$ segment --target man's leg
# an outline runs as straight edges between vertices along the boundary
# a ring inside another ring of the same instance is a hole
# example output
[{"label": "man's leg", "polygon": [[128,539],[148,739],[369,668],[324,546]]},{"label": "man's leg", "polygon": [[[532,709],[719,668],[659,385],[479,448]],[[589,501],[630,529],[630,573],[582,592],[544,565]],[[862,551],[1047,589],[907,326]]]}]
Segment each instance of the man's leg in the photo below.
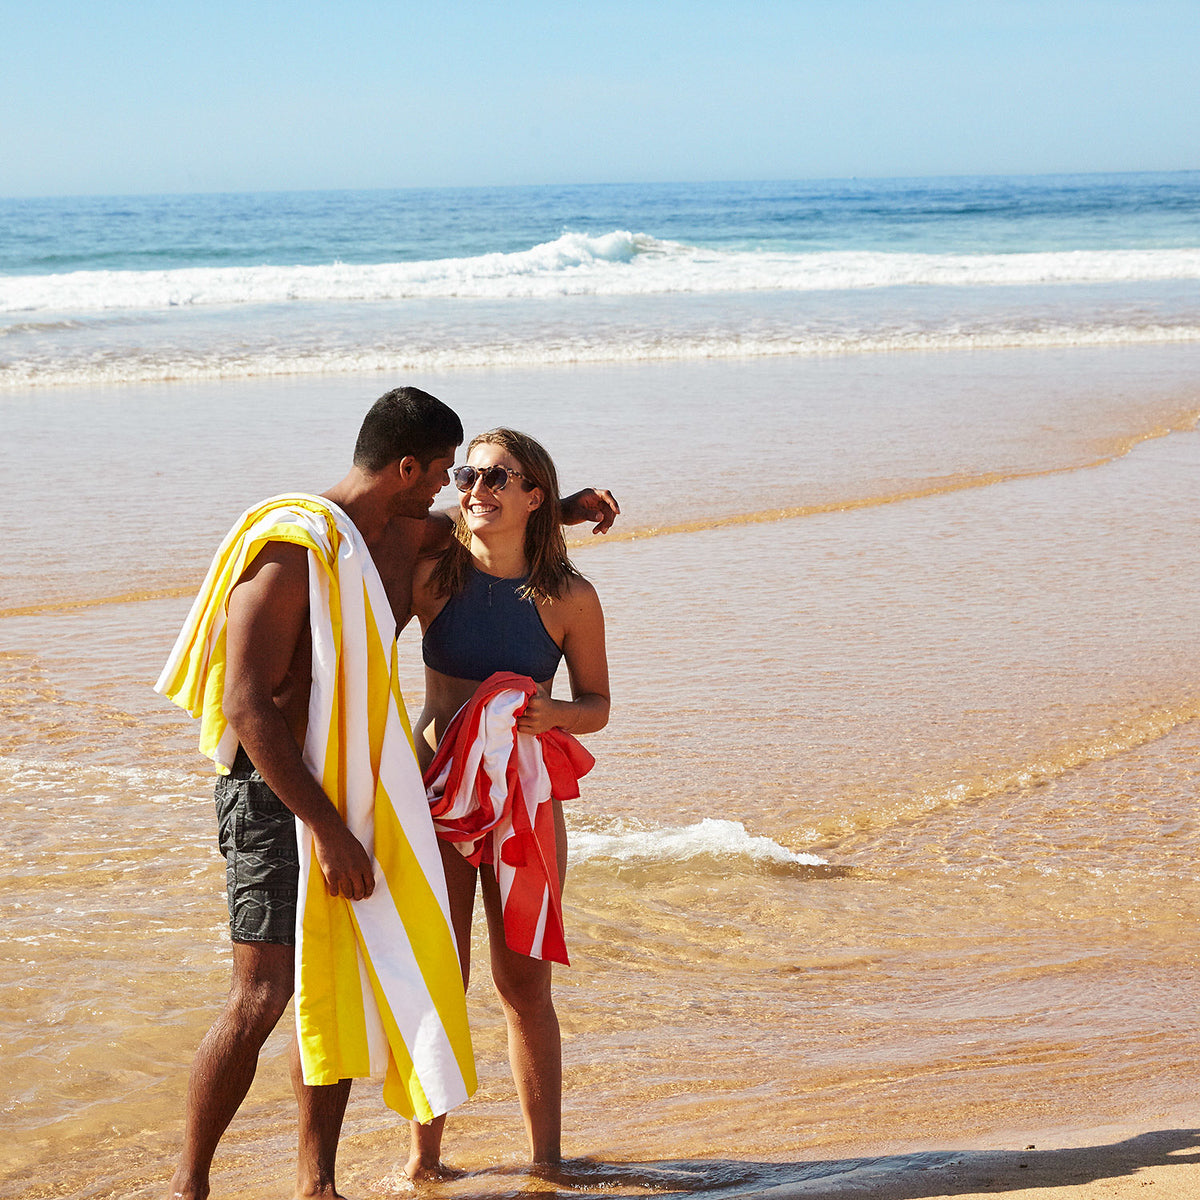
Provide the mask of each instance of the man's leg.
[{"label": "man's leg", "polygon": [[225,1008],[202,1040],[193,1062],[188,1089],[183,1150],[171,1184],[171,1195],[190,1200],[202,1200],[209,1195],[209,1172],[217,1145],[252,1084],[261,1047],[288,1005],[293,989],[294,947],[282,944],[233,942],[233,979]]},{"label": "man's leg", "polygon": [[[438,841],[446,878],[451,919],[456,941],[465,989],[469,984],[472,919],[478,872],[449,841]],[[440,1116],[425,1126],[412,1120],[410,1134],[410,1157],[404,1169],[409,1178],[415,1181],[445,1177],[454,1174],[441,1163],[441,1146],[446,1116]]]},{"label": "man's leg", "polygon": [[328,1086],[309,1086],[304,1083],[298,1041],[293,1037],[290,1058],[291,1077],[299,1112],[299,1131],[296,1196],[300,1198],[322,1197],[332,1200],[338,1196],[335,1185],[335,1167],[338,1142],[351,1087],[351,1080],[347,1079]]}]

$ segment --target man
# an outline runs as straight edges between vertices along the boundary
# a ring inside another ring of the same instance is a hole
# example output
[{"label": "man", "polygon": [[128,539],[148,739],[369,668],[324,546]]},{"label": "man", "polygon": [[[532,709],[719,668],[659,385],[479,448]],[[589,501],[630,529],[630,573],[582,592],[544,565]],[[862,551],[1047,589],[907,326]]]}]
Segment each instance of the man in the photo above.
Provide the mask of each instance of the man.
[{"label": "man", "polygon": [[[330,898],[356,902],[356,916],[339,926],[350,941],[368,921],[359,910],[388,878],[349,826],[345,797],[331,795],[348,768],[334,768],[323,786],[314,762],[309,696],[314,690],[313,664],[333,657],[313,641],[326,637],[327,620],[311,606],[339,562],[361,541],[365,590],[381,585],[388,613],[368,612],[364,627],[384,626],[394,660],[394,632],[409,618],[413,567],[420,550],[448,537],[449,521],[429,514],[464,435],[458,417],[440,401],[414,388],[399,388],[381,397],[363,420],[349,474],[321,497],[333,506],[327,515],[315,497],[288,498],[299,515],[260,508],[254,534],[245,518],[222,547],[231,575],[207,599],[213,625],[196,632],[204,589],[158,688],[203,718],[202,747],[231,772],[217,784],[218,817],[228,868],[234,976],[226,1006],[198,1048],[190,1076],[183,1149],[171,1186],[171,1196],[201,1200],[209,1194],[209,1170],[219,1140],[250,1088],[261,1047],[289,1004],[295,982],[297,906],[302,930],[312,891],[301,893],[306,846]],[[351,1079],[306,1085],[300,1044],[293,1039],[290,1066],[300,1125],[296,1196],[333,1196],[337,1144]],[[598,533],[607,530],[618,511],[609,496],[588,490],[568,501],[571,522],[594,518]],[[321,557],[321,520],[340,523],[329,555]],[[366,720],[366,699],[350,697],[340,719]],[[394,748],[383,755],[373,746],[379,776],[399,766]],[[353,585],[337,603],[338,628],[345,624],[357,589]],[[223,671],[210,672],[208,657],[223,638]],[[322,1048],[319,1037],[304,1046],[307,1065]],[[372,695],[392,691],[386,668]],[[353,741],[362,730],[351,729],[333,740]],[[464,1093],[448,1089],[441,1108]],[[191,654],[205,659],[199,678]],[[432,1110],[418,1094],[417,1112]]]}]

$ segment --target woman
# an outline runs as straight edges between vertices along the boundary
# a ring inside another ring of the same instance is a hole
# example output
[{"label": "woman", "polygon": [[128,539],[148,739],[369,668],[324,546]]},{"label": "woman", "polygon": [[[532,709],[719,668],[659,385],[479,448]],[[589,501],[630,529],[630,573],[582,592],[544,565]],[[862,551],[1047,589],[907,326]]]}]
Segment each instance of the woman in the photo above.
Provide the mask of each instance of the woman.
[{"label": "woman", "polygon": [[[467,465],[452,472],[461,495],[455,540],[436,558],[419,563],[414,582],[414,610],[422,625],[426,683],[425,704],[415,730],[419,762],[426,771],[454,716],[475,696],[480,683],[499,670],[530,677],[536,686],[515,722],[518,732],[542,736],[555,729],[579,735],[603,728],[609,715],[609,687],[602,611],[594,588],[569,563],[562,532],[557,476],[549,455],[532,437],[507,429],[496,429],[476,437],[468,446]],[[509,1055],[534,1164],[553,1165],[561,1160],[561,1048],[559,1027],[551,996],[551,962],[510,949],[496,868],[486,861],[473,867],[451,840],[440,841],[464,982],[469,976],[471,921],[478,877],[488,923],[492,976],[507,1019]],[[424,1126],[413,1124],[413,1148],[406,1170],[415,1179],[440,1173],[440,1147],[444,1117]],[[560,799],[550,799],[558,894],[565,878],[566,836]],[[572,699],[555,699],[550,688],[561,658],[566,659]]]}]

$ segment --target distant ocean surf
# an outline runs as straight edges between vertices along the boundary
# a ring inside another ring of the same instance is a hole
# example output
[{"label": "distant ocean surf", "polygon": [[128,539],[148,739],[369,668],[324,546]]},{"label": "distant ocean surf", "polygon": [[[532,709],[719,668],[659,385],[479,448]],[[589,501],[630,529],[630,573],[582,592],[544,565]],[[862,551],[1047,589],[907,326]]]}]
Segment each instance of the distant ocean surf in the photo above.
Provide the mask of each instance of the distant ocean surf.
[{"label": "distant ocean surf", "polygon": [[0,202],[0,385],[4,387],[401,369],[1012,346],[1062,346],[1200,340],[1200,172],[1178,174],[716,185],[664,185],[29,200]]}]

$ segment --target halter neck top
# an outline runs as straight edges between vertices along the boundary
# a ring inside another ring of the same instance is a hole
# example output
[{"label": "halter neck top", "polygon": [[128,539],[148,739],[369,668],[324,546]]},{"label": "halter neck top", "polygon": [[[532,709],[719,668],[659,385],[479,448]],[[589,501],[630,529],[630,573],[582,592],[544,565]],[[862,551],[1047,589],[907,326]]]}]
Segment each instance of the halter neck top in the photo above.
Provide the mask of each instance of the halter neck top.
[{"label": "halter neck top", "polygon": [[423,662],[434,671],[453,677],[481,682],[497,671],[510,671],[543,682],[553,678],[563,653],[544,627],[536,603],[517,594],[526,581],[526,576],[508,579],[492,576],[472,567],[465,588],[449,598],[422,637]]}]

